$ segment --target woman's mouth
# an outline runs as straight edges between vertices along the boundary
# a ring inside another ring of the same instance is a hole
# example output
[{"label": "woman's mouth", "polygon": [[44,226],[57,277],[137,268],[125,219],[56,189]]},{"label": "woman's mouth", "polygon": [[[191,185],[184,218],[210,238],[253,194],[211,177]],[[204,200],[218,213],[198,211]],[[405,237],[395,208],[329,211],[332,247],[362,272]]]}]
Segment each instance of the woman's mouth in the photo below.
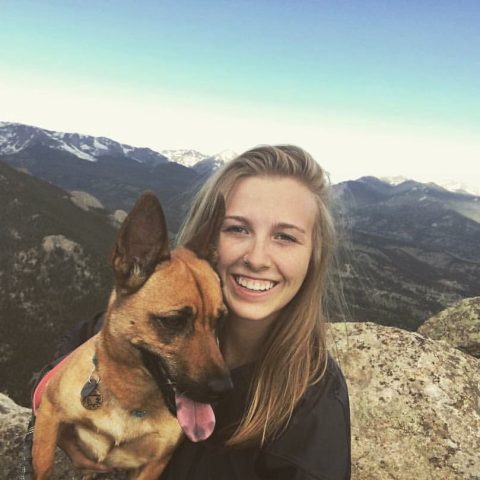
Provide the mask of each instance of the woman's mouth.
[{"label": "woman's mouth", "polygon": [[236,284],[243,288],[252,292],[265,292],[270,290],[276,286],[278,282],[268,280],[254,279],[246,277],[239,275],[232,275],[234,279]]}]

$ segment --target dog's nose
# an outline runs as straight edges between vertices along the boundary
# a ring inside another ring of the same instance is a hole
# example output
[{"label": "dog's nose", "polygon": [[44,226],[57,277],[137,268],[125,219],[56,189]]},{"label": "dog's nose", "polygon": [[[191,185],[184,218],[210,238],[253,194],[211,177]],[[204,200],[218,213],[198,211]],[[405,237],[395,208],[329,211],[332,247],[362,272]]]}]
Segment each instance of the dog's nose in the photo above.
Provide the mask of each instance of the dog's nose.
[{"label": "dog's nose", "polygon": [[215,394],[221,394],[233,388],[233,383],[229,375],[222,376],[214,377],[208,380],[207,384],[210,391]]}]

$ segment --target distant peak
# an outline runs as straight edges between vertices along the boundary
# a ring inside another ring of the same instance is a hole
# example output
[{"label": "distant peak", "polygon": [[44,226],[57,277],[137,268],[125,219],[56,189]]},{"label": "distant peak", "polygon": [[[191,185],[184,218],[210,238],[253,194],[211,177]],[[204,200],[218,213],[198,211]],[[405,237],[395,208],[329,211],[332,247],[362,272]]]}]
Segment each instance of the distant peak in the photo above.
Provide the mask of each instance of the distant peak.
[{"label": "distant peak", "polygon": [[222,160],[223,162],[227,162],[231,160],[237,156],[238,154],[232,150],[228,149],[225,149],[214,155],[211,157],[218,160]]},{"label": "distant peak", "polygon": [[410,180],[412,180],[408,178],[403,176],[392,176],[388,177],[381,177],[380,180],[393,186],[395,186]]}]

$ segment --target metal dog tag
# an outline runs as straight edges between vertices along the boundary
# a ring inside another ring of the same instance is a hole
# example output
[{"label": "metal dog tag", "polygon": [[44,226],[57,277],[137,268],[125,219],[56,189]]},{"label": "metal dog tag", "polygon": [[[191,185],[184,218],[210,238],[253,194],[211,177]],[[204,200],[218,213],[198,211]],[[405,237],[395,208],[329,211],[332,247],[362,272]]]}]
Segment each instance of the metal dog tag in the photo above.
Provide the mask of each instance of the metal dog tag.
[{"label": "metal dog tag", "polygon": [[101,406],[102,402],[102,397],[100,393],[97,388],[98,384],[97,380],[91,378],[87,382],[83,387],[81,391],[81,403],[86,409],[93,410],[97,409]]}]

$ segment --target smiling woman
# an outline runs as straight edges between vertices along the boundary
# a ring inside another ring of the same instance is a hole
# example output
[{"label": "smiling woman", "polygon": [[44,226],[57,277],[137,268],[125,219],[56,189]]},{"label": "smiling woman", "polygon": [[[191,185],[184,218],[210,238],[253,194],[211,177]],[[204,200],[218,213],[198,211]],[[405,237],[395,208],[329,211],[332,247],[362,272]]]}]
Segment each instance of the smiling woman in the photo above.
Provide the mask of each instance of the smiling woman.
[{"label": "smiling woman", "polygon": [[235,388],[216,405],[217,426],[213,437],[206,442],[194,444],[186,440],[177,451],[161,478],[167,480],[208,479],[302,479],[325,478],[338,480],[350,478],[350,423],[347,387],[340,368],[328,354],[325,335],[324,295],[327,275],[336,235],[329,209],[327,180],[322,169],[309,154],[295,146],[261,146],[246,152],[230,162],[207,182],[197,196],[178,241],[186,244],[204,224],[209,224],[214,215],[218,197],[225,198],[226,212],[218,237],[215,253],[217,270],[222,280],[224,297],[229,313],[219,337],[222,352],[231,370]]}]

